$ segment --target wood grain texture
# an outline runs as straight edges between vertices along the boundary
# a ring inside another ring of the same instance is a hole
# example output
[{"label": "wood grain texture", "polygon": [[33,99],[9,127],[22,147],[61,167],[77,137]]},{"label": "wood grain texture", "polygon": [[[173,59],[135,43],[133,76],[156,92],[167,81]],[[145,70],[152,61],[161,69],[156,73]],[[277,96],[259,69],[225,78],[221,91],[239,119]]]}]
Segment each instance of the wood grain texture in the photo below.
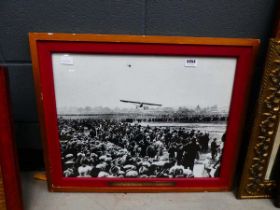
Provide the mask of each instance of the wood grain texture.
[{"label": "wood grain texture", "polygon": [[[170,44],[178,44],[199,45],[205,45],[228,46],[257,46],[261,43],[258,39],[251,39],[229,38],[203,37],[196,37],[174,36],[154,36],[140,35],[142,36],[136,35],[117,35],[97,34],[93,34],[59,33],[42,33],[30,32],[29,37],[31,52],[35,51],[32,50],[37,41],[45,41],[49,40],[56,41],[72,41],[83,42],[81,41],[90,42],[90,41],[99,42],[134,43],[147,43]],[[32,54],[32,59],[34,56]]]},{"label": "wood grain texture", "polygon": [[5,196],[3,182],[1,168],[0,166],[0,210],[6,210],[6,207]]}]

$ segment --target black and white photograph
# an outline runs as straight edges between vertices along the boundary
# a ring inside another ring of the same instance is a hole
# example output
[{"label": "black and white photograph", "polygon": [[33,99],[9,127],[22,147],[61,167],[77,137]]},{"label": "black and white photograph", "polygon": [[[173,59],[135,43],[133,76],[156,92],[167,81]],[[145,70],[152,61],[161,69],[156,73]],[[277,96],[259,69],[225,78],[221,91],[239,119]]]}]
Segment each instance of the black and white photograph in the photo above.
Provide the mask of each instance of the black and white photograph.
[{"label": "black and white photograph", "polygon": [[62,173],[64,177],[120,178],[210,178],[219,177],[224,145],[226,141],[226,132],[236,66],[236,59],[225,57],[200,57],[137,55],[112,55],[74,54],[52,53],[52,59],[60,148],[61,155]]}]

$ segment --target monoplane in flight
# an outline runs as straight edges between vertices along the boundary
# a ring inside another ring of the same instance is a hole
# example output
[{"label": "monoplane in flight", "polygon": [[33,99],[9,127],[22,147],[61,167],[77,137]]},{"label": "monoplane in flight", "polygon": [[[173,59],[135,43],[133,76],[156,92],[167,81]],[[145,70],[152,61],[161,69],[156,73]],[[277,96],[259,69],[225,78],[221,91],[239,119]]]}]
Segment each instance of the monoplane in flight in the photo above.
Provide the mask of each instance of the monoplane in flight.
[{"label": "monoplane in flight", "polygon": [[162,105],[163,104],[152,103],[137,101],[124,100],[120,100],[120,102],[127,103],[136,104],[136,108],[139,108],[148,109],[149,106],[156,106],[161,107]]}]

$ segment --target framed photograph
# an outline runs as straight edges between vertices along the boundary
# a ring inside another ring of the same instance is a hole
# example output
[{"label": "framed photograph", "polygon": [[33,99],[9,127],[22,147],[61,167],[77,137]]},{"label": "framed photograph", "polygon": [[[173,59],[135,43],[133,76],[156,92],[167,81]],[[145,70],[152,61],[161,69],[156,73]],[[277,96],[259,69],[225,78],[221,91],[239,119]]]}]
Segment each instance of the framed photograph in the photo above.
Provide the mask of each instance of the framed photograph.
[{"label": "framed photograph", "polygon": [[50,191],[139,192],[190,191],[207,191],[230,190],[235,170],[246,107],[246,100],[253,71],[253,64],[260,41],[253,39],[239,39],[151,36],[115,35],[36,33],[30,33],[30,43],[40,119],[49,187]]},{"label": "framed photograph", "polygon": [[21,191],[19,173],[16,155],[16,151],[15,146],[13,141],[12,128],[12,124],[8,91],[7,74],[3,67],[0,66],[0,210],[11,210],[9,209],[17,210],[22,210],[23,208],[21,195]]},{"label": "framed photograph", "polygon": [[280,89],[280,62],[279,64],[280,56],[280,39],[271,39],[267,55],[265,68],[261,86],[261,90],[253,127],[244,168],[239,188],[238,195],[239,198],[266,198],[271,197],[275,184],[275,173],[277,170],[274,166],[280,143],[279,111],[280,101],[280,97],[279,93]]}]

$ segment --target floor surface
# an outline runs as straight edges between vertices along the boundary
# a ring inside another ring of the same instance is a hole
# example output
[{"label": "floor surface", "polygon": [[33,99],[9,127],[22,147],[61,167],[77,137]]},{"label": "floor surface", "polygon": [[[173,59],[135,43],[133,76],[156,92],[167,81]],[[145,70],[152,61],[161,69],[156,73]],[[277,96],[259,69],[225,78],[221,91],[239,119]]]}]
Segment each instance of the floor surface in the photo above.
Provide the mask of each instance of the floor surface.
[{"label": "floor surface", "polygon": [[155,210],[159,209],[164,210],[221,210],[265,210],[276,209],[272,204],[271,200],[267,199],[241,200],[237,200],[231,192],[214,192],[209,193],[205,192],[199,193],[127,193],[129,194],[121,193],[51,193],[47,191],[46,182],[34,180],[31,173],[22,173],[23,198],[24,197],[25,210],[131,210]]}]

